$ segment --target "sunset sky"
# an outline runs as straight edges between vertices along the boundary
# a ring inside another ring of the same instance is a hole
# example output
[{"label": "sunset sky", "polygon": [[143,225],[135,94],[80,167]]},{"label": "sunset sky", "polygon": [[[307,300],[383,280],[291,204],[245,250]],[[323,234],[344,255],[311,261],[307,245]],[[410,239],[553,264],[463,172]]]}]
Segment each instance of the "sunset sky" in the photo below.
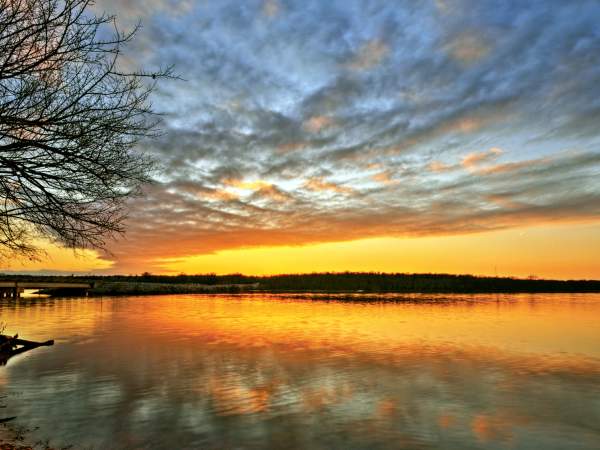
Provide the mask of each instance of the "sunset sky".
[{"label": "sunset sky", "polygon": [[153,106],[162,115],[162,136],[140,147],[161,162],[154,184],[145,187],[143,196],[131,200],[126,236],[108,244],[109,253],[85,251],[77,255],[48,246],[48,257],[36,262],[13,262],[6,270],[118,273],[269,273],[358,270],[467,273],[566,278],[600,278],[600,3],[596,0],[424,0],[420,1],[284,0],[101,0],[94,7],[116,14],[123,28],[141,21],[143,27],[123,56],[122,66],[131,69],[173,65],[183,79],[161,82],[153,96]]}]

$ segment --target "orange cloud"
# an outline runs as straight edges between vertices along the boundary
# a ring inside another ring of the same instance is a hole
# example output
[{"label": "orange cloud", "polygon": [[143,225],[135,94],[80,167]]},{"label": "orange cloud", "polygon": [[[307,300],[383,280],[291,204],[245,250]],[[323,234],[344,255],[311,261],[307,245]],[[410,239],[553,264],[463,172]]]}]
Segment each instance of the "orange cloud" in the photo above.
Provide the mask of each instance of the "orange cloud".
[{"label": "orange cloud", "polygon": [[471,32],[464,32],[455,37],[446,48],[450,55],[461,63],[469,65],[478,61],[485,57],[489,53],[490,48],[479,33]]},{"label": "orange cloud", "polygon": [[525,161],[515,162],[499,164],[487,167],[483,167],[478,170],[478,173],[485,175],[492,174],[502,173],[514,171],[523,168],[534,165],[542,160],[527,160]]},{"label": "orange cloud", "polygon": [[382,60],[386,57],[389,52],[389,47],[380,40],[375,39],[369,41],[362,46],[347,65],[350,69],[357,70],[368,70],[380,64]]},{"label": "orange cloud", "polygon": [[467,155],[463,158],[461,163],[463,167],[469,170],[475,170],[479,164],[495,159],[504,153],[502,149],[494,147],[487,151],[481,152],[471,153]]},{"label": "orange cloud", "polygon": [[475,113],[458,117],[448,121],[440,126],[437,134],[453,133],[468,134],[476,132],[489,125],[499,122],[506,121],[510,116],[504,107],[501,107],[496,110],[486,111],[476,111]]},{"label": "orange cloud", "polygon": [[474,117],[467,117],[458,120],[453,124],[454,130],[459,132],[465,134],[471,133],[480,129],[483,125],[485,123],[483,119]]},{"label": "orange cloud", "polygon": [[281,11],[281,7],[280,3],[276,0],[265,0],[262,7],[262,11],[263,15],[269,18],[273,18],[277,16]]},{"label": "orange cloud", "polygon": [[327,116],[314,116],[304,122],[303,125],[304,129],[313,133],[317,133],[324,129],[329,127],[333,125],[334,121],[331,117]]},{"label": "orange cloud", "polygon": [[290,201],[291,199],[290,195],[282,191],[273,185],[267,185],[259,188],[253,195],[256,198],[261,198],[281,203]]},{"label": "orange cloud", "polygon": [[509,209],[524,206],[520,203],[516,202],[511,198],[512,196],[508,194],[490,194],[485,197],[486,200],[503,208],[507,208]]},{"label": "orange cloud", "polygon": [[[401,153],[412,147],[416,146],[422,143],[449,133],[466,134],[474,133],[489,125],[506,121],[511,117],[506,110],[506,105],[492,110],[481,109],[471,114],[450,118],[431,128],[416,132],[406,138],[398,144],[388,147],[379,149],[376,153],[387,155],[392,155]],[[360,156],[365,156],[363,151]]]},{"label": "orange cloud", "polygon": [[390,171],[384,171],[373,175],[372,178],[375,181],[384,184],[390,184],[394,182],[393,178],[392,180],[392,175]]},{"label": "orange cloud", "polygon": [[294,142],[288,142],[283,144],[279,144],[277,147],[277,152],[280,153],[286,153],[291,152],[302,149],[307,147],[307,143],[303,141],[296,141]]},{"label": "orange cloud", "polygon": [[430,171],[438,173],[454,170],[457,167],[454,165],[446,164],[439,161],[432,161],[429,165],[428,167]]},{"label": "orange cloud", "polygon": [[227,186],[239,189],[246,190],[252,190],[254,191],[263,188],[272,186],[272,184],[266,181],[262,180],[258,180],[246,181],[239,179],[228,178],[228,179],[223,180],[223,184]]},{"label": "orange cloud", "polygon": [[[253,199],[264,199],[277,202],[285,202],[290,201],[292,197],[287,193],[283,191],[273,184],[264,180],[254,180],[246,181],[238,179],[226,179],[222,182],[228,187],[245,191],[253,191],[252,196]],[[215,190],[207,195],[203,194],[202,195],[221,200],[232,200],[241,198],[238,194],[225,190]]]},{"label": "orange cloud", "polygon": [[552,158],[548,157],[523,161],[494,164],[484,164],[490,162],[504,153],[502,149],[496,148],[492,148],[485,152],[471,153],[462,158],[462,166],[471,172],[481,175],[490,175],[502,173],[506,173],[533,166],[550,162]]},{"label": "orange cloud", "polygon": [[218,201],[227,201],[236,200],[240,197],[236,194],[226,190],[215,189],[215,190],[208,192],[203,192],[198,194],[199,197],[213,200]]},{"label": "orange cloud", "polygon": [[314,177],[309,179],[304,183],[304,187],[312,191],[331,191],[342,194],[350,194],[354,192],[354,190],[348,187],[343,186],[330,182],[325,181],[322,177]]}]

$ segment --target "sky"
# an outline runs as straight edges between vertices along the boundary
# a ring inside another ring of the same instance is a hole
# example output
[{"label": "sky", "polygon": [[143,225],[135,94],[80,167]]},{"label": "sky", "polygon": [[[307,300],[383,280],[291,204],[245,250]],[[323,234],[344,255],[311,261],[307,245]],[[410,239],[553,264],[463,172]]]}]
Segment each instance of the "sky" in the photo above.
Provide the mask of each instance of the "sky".
[{"label": "sky", "polygon": [[172,65],[183,79],[160,82],[151,100],[161,115],[162,136],[139,147],[161,163],[153,184],[144,187],[144,194],[130,201],[126,236],[108,243],[107,252],[84,251],[77,255],[47,245],[48,258],[35,262],[14,262],[9,269],[110,273],[277,273],[358,270],[464,273],[565,278],[600,278],[600,3],[596,0],[514,0],[327,1],[295,0],[100,0],[94,8],[116,14],[123,28],[142,22],[142,28],[123,56],[122,67],[151,69]]}]

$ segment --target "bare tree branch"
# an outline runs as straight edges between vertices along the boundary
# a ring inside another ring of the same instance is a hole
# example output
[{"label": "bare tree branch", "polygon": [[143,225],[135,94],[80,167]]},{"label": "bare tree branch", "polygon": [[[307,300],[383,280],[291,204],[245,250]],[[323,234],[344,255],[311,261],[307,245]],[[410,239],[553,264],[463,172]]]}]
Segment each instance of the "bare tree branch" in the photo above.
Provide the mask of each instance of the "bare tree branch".
[{"label": "bare tree branch", "polygon": [[[119,31],[112,16],[93,16],[87,9],[91,0],[0,0],[0,254],[19,253],[34,257],[33,237],[43,236],[72,248],[102,247],[106,238],[123,231],[124,199],[139,192],[140,184],[148,181],[153,162],[133,150],[140,140],[156,135],[157,120],[148,100],[158,78],[173,77],[171,66],[154,73],[147,72],[127,73],[118,69],[118,59],[123,45],[133,38],[138,27],[130,32]],[[113,30],[111,36],[105,37],[110,26]]]}]

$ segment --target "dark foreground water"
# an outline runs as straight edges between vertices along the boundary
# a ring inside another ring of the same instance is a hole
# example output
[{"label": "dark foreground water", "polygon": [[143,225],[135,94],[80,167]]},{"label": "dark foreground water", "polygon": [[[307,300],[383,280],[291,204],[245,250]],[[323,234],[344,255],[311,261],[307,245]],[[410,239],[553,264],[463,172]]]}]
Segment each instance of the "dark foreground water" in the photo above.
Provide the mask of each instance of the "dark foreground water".
[{"label": "dark foreground water", "polygon": [[312,301],[290,296],[187,296],[1,301],[0,320],[8,324],[6,331],[31,339],[56,339],[56,345],[13,358],[6,367],[0,367],[0,396],[5,395],[0,416],[17,415],[19,424],[36,427],[32,439],[49,439],[53,445],[75,444],[76,448],[113,449],[274,448],[349,449],[536,449],[552,450],[600,449],[600,294],[558,295],[413,296],[409,302],[375,302]]}]

